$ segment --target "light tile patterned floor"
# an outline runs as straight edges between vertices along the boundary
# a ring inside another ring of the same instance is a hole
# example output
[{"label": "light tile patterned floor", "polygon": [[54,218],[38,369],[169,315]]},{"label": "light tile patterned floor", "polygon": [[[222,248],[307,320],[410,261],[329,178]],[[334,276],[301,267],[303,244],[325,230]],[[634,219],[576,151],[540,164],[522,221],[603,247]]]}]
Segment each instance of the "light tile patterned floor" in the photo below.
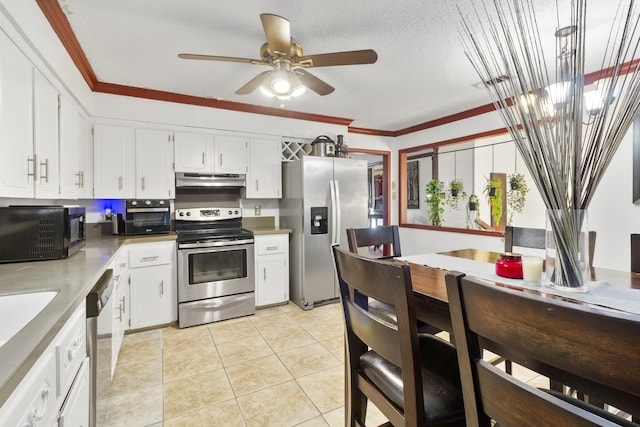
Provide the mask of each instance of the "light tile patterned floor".
[{"label": "light tile patterned floor", "polygon": [[[339,304],[330,304],[305,311],[291,304],[258,310],[255,315],[184,329],[172,327],[125,335],[114,379],[101,393],[98,400],[103,416],[98,420],[101,427],[122,426],[134,427],[159,426],[169,427],[188,426],[247,426],[327,426],[344,427],[344,349],[342,316]],[[371,403],[367,420],[374,426],[386,420]],[[518,366],[513,372],[539,384],[541,379]]]},{"label": "light tile patterned floor", "polygon": [[[344,426],[344,356],[342,315],[339,304],[332,304],[305,311],[292,304],[257,310],[256,315],[184,329],[172,327],[126,335],[122,347],[116,372],[111,385],[102,391],[99,401],[103,415],[100,426],[226,426]],[[373,412],[373,416],[383,419],[380,414]]]}]

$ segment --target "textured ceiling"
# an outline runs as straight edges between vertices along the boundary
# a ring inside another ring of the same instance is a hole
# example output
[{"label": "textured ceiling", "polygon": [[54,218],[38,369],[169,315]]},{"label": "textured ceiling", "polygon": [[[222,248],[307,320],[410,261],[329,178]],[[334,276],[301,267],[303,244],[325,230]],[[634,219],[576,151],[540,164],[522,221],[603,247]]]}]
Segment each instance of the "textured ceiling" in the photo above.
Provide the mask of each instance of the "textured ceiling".
[{"label": "textured ceiling", "polygon": [[[379,54],[376,64],[316,68],[309,71],[336,88],[335,92],[323,97],[309,91],[298,98],[285,102],[284,108],[294,111],[354,119],[351,126],[394,131],[491,102],[485,91],[474,87],[480,81],[465,56],[458,37],[460,19],[455,2],[439,0],[348,0],[301,1],[297,0],[246,0],[231,2],[202,0],[59,0],[61,5],[99,81],[264,106],[279,107],[281,101],[265,98],[258,90],[249,95],[234,95],[235,91],[267,67],[248,64],[181,60],[176,55],[182,52],[251,58],[259,58],[259,49],[265,38],[259,16],[261,12],[278,14],[290,20],[292,39],[302,45],[305,55],[372,48]],[[556,21],[555,0],[534,0],[543,27],[548,28],[543,34],[552,43]],[[609,1],[594,3],[589,26],[595,35],[602,26],[607,32],[611,24],[602,24],[603,19],[616,11]],[[466,12],[472,0],[459,0],[458,5]],[[592,37],[602,44],[606,36]],[[567,0],[558,0],[564,8]]]}]

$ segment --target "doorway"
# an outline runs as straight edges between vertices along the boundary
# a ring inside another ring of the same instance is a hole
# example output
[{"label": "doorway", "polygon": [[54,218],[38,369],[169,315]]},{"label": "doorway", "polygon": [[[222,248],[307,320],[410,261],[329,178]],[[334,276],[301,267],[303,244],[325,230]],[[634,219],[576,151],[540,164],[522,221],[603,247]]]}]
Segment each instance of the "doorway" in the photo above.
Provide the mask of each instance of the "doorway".
[{"label": "doorway", "polygon": [[389,201],[390,189],[390,152],[378,150],[370,150],[354,148],[349,148],[349,154],[351,158],[362,159],[366,160],[368,165],[369,211],[369,227],[372,227],[390,224],[390,205]]}]

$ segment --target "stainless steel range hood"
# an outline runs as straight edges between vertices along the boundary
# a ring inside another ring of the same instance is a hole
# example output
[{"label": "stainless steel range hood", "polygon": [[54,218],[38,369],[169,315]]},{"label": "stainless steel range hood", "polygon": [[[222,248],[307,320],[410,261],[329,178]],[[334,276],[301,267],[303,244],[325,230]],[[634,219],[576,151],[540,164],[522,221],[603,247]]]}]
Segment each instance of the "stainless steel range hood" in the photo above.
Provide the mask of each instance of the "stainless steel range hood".
[{"label": "stainless steel range hood", "polygon": [[206,188],[210,187],[221,188],[238,188],[245,187],[246,181],[246,176],[237,174],[210,174],[188,173],[176,173],[176,188]]}]

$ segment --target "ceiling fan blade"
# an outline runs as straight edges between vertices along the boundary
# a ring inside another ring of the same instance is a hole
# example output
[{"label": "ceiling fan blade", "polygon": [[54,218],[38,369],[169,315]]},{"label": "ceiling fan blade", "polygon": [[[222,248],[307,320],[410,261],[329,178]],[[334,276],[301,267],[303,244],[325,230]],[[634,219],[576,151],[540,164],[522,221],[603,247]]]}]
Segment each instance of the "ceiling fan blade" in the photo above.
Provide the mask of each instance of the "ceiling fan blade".
[{"label": "ceiling fan blade", "polygon": [[311,90],[322,96],[327,95],[333,92],[336,89],[322,80],[318,78],[304,69],[298,68],[293,71],[297,74],[304,85]]},{"label": "ceiling fan blade", "polygon": [[248,94],[252,92],[260,86],[264,80],[272,71],[264,71],[256,76],[236,91],[234,92],[238,95],[243,95]]},{"label": "ceiling fan blade", "polygon": [[370,64],[377,62],[378,54],[373,49],[367,49],[365,50],[350,51],[311,55],[307,55],[300,58],[298,62],[301,62],[311,60],[313,64],[309,67],[317,67],[332,66],[347,65]]},{"label": "ceiling fan blade", "polygon": [[246,58],[233,57],[221,56],[207,55],[197,54],[181,53],[177,55],[182,59],[203,60],[228,62],[245,63],[264,65],[269,65],[269,64],[261,60]]},{"label": "ceiling fan blade", "polygon": [[273,53],[277,53],[287,58],[289,58],[291,54],[291,45],[290,24],[288,20],[280,16],[272,14],[261,14],[260,16],[263,26],[269,48]]}]

